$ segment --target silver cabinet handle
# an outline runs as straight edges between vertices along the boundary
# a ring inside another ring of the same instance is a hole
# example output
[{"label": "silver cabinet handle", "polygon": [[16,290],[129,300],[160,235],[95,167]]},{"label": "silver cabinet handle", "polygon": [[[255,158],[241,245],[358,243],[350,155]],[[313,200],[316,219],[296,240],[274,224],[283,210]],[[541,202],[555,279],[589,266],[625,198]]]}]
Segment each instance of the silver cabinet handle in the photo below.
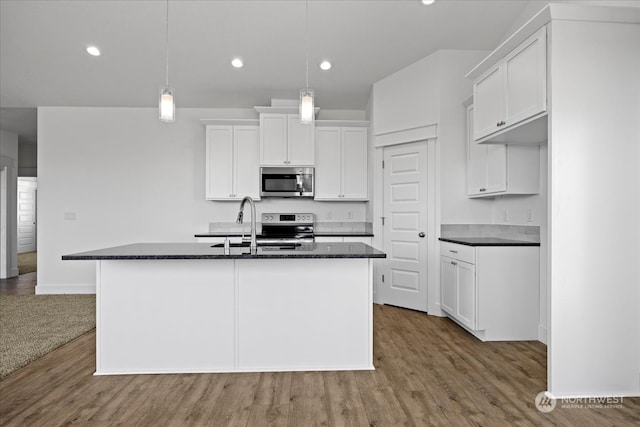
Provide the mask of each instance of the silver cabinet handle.
[{"label": "silver cabinet handle", "polygon": [[417,235],[421,238],[424,238],[425,237],[425,233],[424,232],[421,232]]},{"label": "silver cabinet handle", "polygon": [[458,253],[458,251],[454,250],[448,250],[452,253]]}]

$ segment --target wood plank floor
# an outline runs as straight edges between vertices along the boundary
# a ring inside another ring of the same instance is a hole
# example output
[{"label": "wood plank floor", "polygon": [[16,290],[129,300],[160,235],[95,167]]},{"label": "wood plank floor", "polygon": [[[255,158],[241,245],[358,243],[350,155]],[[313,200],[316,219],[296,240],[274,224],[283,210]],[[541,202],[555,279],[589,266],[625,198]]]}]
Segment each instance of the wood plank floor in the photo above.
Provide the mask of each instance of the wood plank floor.
[{"label": "wood plank floor", "polygon": [[0,279],[0,295],[31,295],[35,294],[35,290],[37,278],[37,272],[31,272],[7,279]]},{"label": "wood plank floor", "polygon": [[535,396],[546,387],[546,347],[538,342],[482,343],[448,320],[390,306],[376,306],[374,310],[375,371],[210,374],[110,376],[93,376],[95,365],[95,332],[88,333],[10,375],[0,382],[0,424],[4,426],[60,426],[64,425],[99,426],[404,426],[450,425],[455,426],[635,426],[640,425],[640,398],[625,398],[620,408],[580,409],[557,408],[549,414],[540,413],[534,406]]}]

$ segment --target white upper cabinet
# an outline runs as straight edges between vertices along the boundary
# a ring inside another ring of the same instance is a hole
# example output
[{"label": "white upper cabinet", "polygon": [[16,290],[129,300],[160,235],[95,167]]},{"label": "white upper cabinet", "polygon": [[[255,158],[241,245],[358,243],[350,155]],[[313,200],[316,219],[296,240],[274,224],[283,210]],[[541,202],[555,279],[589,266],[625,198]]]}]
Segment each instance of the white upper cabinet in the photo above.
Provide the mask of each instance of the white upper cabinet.
[{"label": "white upper cabinet", "polygon": [[332,127],[316,127],[316,154],[317,164],[315,170],[315,200],[368,200],[367,168],[367,129],[358,127]]},{"label": "white upper cabinet", "polygon": [[467,197],[494,197],[500,195],[529,194],[539,194],[539,146],[515,145],[479,144],[474,141],[472,136],[474,117],[474,106],[472,105],[467,108]]},{"label": "white upper cabinet", "polygon": [[294,114],[288,114],[287,117],[288,164],[299,166],[314,166],[315,147],[314,132],[315,128],[313,124],[300,124],[300,115]]},{"label": "white upper cabinet", "polygon": [[260,164],[264,166],[314,166],[314,125],[301,125],[298,114],[268,113],[260,113]]},{"label": "white upper cabinet", "polygon": [[530,119],[537,118],[545,113],[547,108],[546,59],[546,27],[544,27],[512,51],[494,67],[488,70],[474,81],[473,89],[475,112],[475,124],[473,130],[473,139],[479,141],[489,136],[518,126],[527,123]]},{"label": "white upper cabinet", "polygon": [[251,125],[211,125],[206,127],[206,200],[239,200],[246,196],[250,196],[255,199],[259,199],[259,127]]}]

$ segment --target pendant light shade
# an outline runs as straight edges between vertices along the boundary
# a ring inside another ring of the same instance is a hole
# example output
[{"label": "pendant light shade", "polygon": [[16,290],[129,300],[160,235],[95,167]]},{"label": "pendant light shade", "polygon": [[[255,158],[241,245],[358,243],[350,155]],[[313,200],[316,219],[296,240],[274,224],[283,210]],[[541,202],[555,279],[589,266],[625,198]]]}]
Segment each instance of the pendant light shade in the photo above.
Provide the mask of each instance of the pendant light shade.
[{"label": "pendant light shade", "polygon": [[308,8],[308,0],[305,1],[306,22],[306,88],[300,90],[300,97],[299,112],[301,124],[313,124],[315,115],[314,106],[314,90],[309,89],[308,76],[309,37]]},{"label": "pendant light shade", "polygon": [[302,124],[312,124],[314,121],[314,91],[311,89],[305,88],[307,89],[301,89],[300,94],[300,106],[299,108],[300,120]]},{"label": "pendant light shade", "polygon": [[165,85],[160,88],[159,111],[159,119],[163,122],[175,122],[175,106],[174,89],[169,86],[169,0],[166,0],[166,34],[165,32],[166,40],[166,78]]},{"label": "pendant light shade", "polygon": [[163,86],[160,90],[159,113],[159,119],[164,122],[175,122],[175,111],[174,92],[173,88],[167,86]]}]

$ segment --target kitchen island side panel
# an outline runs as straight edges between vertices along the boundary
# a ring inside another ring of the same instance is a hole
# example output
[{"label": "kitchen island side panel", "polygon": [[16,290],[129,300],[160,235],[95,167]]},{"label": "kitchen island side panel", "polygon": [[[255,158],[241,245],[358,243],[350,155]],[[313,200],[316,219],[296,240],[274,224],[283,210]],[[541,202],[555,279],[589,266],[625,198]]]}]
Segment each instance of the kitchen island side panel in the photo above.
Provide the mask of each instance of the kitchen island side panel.
[{"label": "kitchen island side panel", "polygon": [[272,260],[239,261],[240,266],[238,279],[240,308],[239,319],[239,370],[258,371],[307,370],[344,370],[373,369],[372,340],[372,291],[369,259],[290,259],[281,268],[275,268]]},{"label": "kitchen island side panel", "polygon": [[372,260],[367,258],[327,258],[323,259],[177,259],[133,259],[97,261],[97,338],[96,375],[168,373],[180,373],[373,369],[372,284]]},{"label": "kitchen island side panel", "polygon": [[234,261],[230,260],[205,261],[201,260],[97,260],[97,337],[96,374],[128,374],[232,371],[234,367],[235,334]]}]

